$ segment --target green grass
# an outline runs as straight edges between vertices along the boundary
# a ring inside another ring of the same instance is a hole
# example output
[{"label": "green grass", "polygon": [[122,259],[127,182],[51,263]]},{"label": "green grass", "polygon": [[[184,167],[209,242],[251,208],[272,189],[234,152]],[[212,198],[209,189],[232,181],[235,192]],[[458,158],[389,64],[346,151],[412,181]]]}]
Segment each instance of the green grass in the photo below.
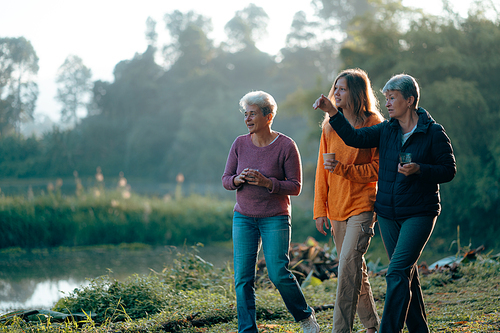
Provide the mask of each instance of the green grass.
[{"label": "green grass", "polygon": [[215,198],[194,195],[189,197],[171,198],[146,197],[123,191],[99,191],[97,188],[74,196],[63,196],[55,192],[30,198],[0,196],[0,221],[2,221],[2,231],[0,235],[0,248],[42,248],[83,246],[105,244],[140,243],[155,245],[181,245],[186,242],[192,244],[196,242],[210,243],[228,241],[231,237],[231,233],[233,201],[222,201]]},{"label": "green grass", "polygon": [[[105,191],[96,187],[72,196],[64,196],[55,191],[36,197],[0,197],[0,218],[3,230],[0,234],[0,244],[6,252],[42,251],[47,248],[73,249],[106,244],[139,243],[143,246],[158,244],[180,245],[201,242],[206,244],[230,241],[233,201],[222,201],[215,198],[197,196],[166,198],[140,196],[132,193],[125,195],[123,190]],[[47,313],[28,318],[37,321],[25,321],[18,317],[0,321],[0,332],[171,332],[237,332],[236,303],[231,265],[216,268],[199,257],[196,246],[189,252],[181,252],[173,263],[162,271],[145,276],[134,275],[120,281],[108,276],[92,279],[90,285],[76,290],[59,301],[52,310],[67,314],[63,316]],[[496,258],[485,255],[472,262],[463,263],[455,270],[446,270],[421,277],[429,324],[432,332],[500,332],[500,266]],[[267,284],[257,288],[257,311],[261,332],[300,332],[299,326],[287,311],[277,291]],[[330,331],[337,279],[332,279],[315,286],[309,285],[303,289],[310,306],[318,307],[326,305],[327,310],[317,310],[317,317],[324,332]],[[301,242],[311,235],[321,242],[328,242],[329,238],[321,239],[315,229],[310,210],[294,206],[293,221],[293,240]],[[451,254],[445,240],[433,236],[422,256],[422,261],[429,263]],[[370,264],[379,261],[379,267],[388,263],[380,236],[376,235],[366,256]],[[382,316],[386,286],[384,277],[376,275],[370,279],[378,311]],[[463,247],[457,242],[457,252],[467,252],[471,246]],[[79,322],[68,320],[68,314],[79,315]],[[354,332],[363,329],[357,319]]]},{"label": "green grass", "polygon": [[[223,200],[213,196],[191,195],[183,198],[180,188],[176,195],[160,197],[140,195],[129,191],[125,188],[118,188],[114,190],[104,190],[103,185],[77,191],[75,195],[63,195],[57,186],[43,195],[31,196],[6,196],[0,193],[0,221],[2,221],[0,236],[0,249],[15,248],[27,249],[65,247],[77,247],[129,243],[140,243],[152,245],[176,245],[201,243],[208,244],[230,241],[234,200]],[[310,211],[294,206],[293,223],[294,227],[292,237],[294,242],[303,242],[309,235],[313,235],[322,242],[322,235],[317,232]]]},{"label": "green grass", "polygon": [[[93,279],[90,285],[76,290],[59,301],[52,310],[69,314],[81,313],[89,316],[79,323],[69,321],[59,321],[56,317],[42,316],[40,321],[24,321],[16,317],[7,321],[0,321],[0,332],[148,332],[197,332],[216,333],[237,331],[237,319],[231,266],[216,268],[198,256],[198,247],[193,247],[191,252],[180,253],[175,261],[161,272],[144,276],[133,275],[121,282],[106,276]],[[431,332],[500,332],[500,264],[493,257],[478,257],[476,261],[461,264],[455,269],[446,269],[421,277],[429,324]],[[300,328],[288,312],[275,288],[265,285],[256,290],[258,322],[262,332],[300,332]],[[334,304],[336,282],[336,278],[302,288],[310,306],[317,307]],[[379,316],[382,315],[386,287],[384,276],[377,275],[370,278]],[[317,310],[317,317],[323,332],[331,331],[332,308],[327,306],[328,310]],[[353,332],[364,329],[357,318]]]}]

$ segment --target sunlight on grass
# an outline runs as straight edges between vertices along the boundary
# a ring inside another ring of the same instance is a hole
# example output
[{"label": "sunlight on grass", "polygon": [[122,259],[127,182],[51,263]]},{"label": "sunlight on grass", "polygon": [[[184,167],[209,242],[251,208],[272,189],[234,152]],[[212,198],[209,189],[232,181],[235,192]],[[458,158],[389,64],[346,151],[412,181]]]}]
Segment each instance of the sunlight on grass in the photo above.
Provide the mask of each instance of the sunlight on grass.
[{"label": "sunlight on grass", "polygon": [[[106,276],[91,280],[91,285],[76,290],[59,301],[53,309],[59,313],[84,313],[90,316],[77,322],[70,320],[61,320],[49,314],[36,321],[26,321],[17,316],[9,318],[0,318],[0,332],[143,332],[204,332],[208,333],[237,332],[237,320],[232,271],[230,267],[217,268],[199,257],[199,245],[191,248],[190,252],[179,253],[176,260],[161,272],[144,276],[134,275],[123,281],[118,281]],[[432,332],[496,332],[500,330],[500,273],[500,263],[483,257],[481,261],[466,263],[455,269],[427,275],[421,277],[428,314],[429,325]],[[277,290],[269,285],[257,289],[257,313],[260,332],[300,332],[300,325],[296,323],[286,309]],[[323,331],[331,331],[333,309],[326,306],[334,303],[337,278],[332,278],[318,285],[310,285],[303,290],[308,302],[317,309],[317,319]],[[385,277],[378,275],[370,279],[378,313],[382,315],[385,292]],[[356,316],[354,331],[363,330],[362,325]],[[320,306],[324,306],[329,309],[322,312]]]}]

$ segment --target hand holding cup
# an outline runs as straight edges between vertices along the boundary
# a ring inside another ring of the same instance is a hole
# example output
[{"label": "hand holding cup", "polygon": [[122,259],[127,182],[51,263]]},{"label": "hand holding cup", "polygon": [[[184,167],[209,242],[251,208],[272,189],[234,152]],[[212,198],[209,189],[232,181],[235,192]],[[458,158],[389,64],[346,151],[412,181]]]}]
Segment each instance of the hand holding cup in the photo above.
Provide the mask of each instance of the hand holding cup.
[{"label": "hand holding cup", "polygon": [[412,162],[412,155],[411,153],[401,152],[399,155],[400,164],[403,165],[407,164]]},{"label": "hand holding cup", "polygon": [[333,171],[338,163],[338,162],[335,158],[335,153],[323,153],[323,160],[325,168],[326,169],[330,171],[328,172],[333,172]]},{"label": "hand holding cup", "polygon": [[404,174],[405,176],[409,176],[413,174],[419,174],[420,172],[420,165],[412,161],[412,157],[411,153],[400,153],[399,160],[398,168],[398,172]]}]

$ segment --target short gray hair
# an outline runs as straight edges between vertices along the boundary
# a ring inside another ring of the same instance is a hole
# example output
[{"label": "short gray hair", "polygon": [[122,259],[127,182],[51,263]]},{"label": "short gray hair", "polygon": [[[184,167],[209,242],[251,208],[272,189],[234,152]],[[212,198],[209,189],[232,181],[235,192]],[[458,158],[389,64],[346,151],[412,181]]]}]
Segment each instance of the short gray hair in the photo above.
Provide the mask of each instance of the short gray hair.
[{"label": "short gray hair", "polygon": [[264,116],[265,116],[271,113],[274,117],[276,114],[278,106],[274,99],[270,94],[263,91],[252,91],[243,96],[240,101],[239,104],[244,112],[249,105],[255,105],[259,107],[262,111]]},{"label": "short gray hair", "polygon": [[420,92],[419,86],[415,79],[411,76],[406,74],[399,74],[392,77],[385,85],[382,90],[382,93],[386,93],[387,91],[394,90],[400,91],[400,92],[405,99],[407,99],[412,96],[415,98],[414,103],[415,107],[418,107]]}]

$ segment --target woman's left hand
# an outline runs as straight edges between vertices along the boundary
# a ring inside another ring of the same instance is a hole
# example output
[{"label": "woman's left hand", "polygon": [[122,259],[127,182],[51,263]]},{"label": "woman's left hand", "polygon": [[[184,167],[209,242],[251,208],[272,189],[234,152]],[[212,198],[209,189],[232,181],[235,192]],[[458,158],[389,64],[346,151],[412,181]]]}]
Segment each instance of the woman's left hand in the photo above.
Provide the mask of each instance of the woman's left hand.
[{"label": "woman's left hand", "polygon": [[413,174],[419,174],[420,172],[420,165],[416,163],[413,162],[402,165],[401,163],[398,163],[398,172],[404,174],[405,176],[409,176]]},{"label": "woman's left hand", "polygon": [[251,169],[249,169],[246,174],[245,179],[248,184],[253,185],[264,187],[265,187],[270,190],[272,190],[273,185],[272,181],[263,175],[257,170]]}]

